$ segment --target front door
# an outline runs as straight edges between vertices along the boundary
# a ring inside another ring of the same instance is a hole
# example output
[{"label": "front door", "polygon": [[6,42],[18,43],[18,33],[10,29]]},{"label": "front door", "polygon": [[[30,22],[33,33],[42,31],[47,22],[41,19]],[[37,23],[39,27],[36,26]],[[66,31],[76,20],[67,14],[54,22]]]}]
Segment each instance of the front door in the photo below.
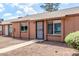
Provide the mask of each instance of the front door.
[{"label": "front door", "polygon": [[5,35],[7,36],[9,34],[8,31],[8,26],[6,24],[5,29]]},{"label": "front door", "polygon": [[36,38],[39,39],[44,39],[44,27],[43,22],[37,22],[36,27]]}]

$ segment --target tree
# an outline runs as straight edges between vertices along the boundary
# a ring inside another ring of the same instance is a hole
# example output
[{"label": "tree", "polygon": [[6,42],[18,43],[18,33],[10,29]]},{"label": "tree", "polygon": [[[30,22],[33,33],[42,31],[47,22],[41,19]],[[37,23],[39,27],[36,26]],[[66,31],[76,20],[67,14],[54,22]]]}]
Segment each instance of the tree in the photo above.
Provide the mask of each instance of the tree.
[{"label": "tree", "polygon": [[59,7],[59,4],[61,3],[45,3],[40,6],[40,7],[44,9],[46,11],[52,12],[53,11],[57,11]]}]

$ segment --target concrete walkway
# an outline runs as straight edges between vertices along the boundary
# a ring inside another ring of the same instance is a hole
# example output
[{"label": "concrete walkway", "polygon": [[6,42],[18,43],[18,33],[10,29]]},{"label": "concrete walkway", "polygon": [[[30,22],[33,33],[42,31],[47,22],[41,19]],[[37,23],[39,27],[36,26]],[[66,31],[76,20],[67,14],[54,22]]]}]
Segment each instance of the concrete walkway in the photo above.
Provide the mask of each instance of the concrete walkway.
[{"label": "concrete walkway", "polygon": [[18,48],[24,47],[24,46],[32,44],[36,42],[38,42],[38,40],[32,40],[27,42],[26,42],[14,45],[4,48],[0,49],[0,53],[4,53],[14,50]]}]

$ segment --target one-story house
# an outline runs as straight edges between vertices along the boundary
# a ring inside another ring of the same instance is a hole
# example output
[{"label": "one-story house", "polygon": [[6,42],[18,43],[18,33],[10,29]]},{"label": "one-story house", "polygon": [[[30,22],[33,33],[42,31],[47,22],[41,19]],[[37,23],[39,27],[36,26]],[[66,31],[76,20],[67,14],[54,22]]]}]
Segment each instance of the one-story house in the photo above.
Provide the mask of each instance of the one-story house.
[{"label": "one-story house", "polygon": [[2,28],[6,27],[5,26],[5,25],[11,25],[11,33],[12,34],[3,33],[6,32],[8,30],[8,33],[10,32],[9,28],[10,28],[10,26],[7,28],[9,29],[7,29],[3,30],[5,29],[2,30],[3,34],[8,35],[10,35],[15,38],[28,39],[30,40],[31,39],[46,40],[59,41],[64,42],[64,40],[65,36],[72,32],[79,31],[79,26],[78,28],[79,22],[79,7],[73,7],[75,8],[71,8],[57,11],[52,12],[48,12],[37,14],[32,15],[16,19],[13,20],[9,23],[11,24],[7,23],[9,24],[2,24]]}]

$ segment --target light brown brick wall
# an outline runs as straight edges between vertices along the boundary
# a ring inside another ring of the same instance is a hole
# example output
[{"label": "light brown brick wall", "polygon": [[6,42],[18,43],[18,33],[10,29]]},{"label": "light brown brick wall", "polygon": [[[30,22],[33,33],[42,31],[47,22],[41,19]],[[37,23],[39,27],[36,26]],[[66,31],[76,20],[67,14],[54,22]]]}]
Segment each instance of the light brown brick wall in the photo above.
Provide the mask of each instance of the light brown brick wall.
[{"label": "light brown brick wall", "polygon": [[34,21],[30,21],[30,39],[35,39],[36,37],[36,22]]},{"label": "light brown brick wall", "polygon": [[[15,28],[15,31],[13,35],[15,37],[27,39],[28,38],[29,40],[29,36],[30,34],[30,39],[35,39],[36,37],[36,21],[30,21],[30,24],[27,20],[25,23],[27,24],[28,28],[27,32],[20,32],[20,22],[13,23],[13,28]],[[44,40],[48,39],[49,40],[62,41],[62,37],[61,36],[63,35],[58,36],[54,35],[48,35],[47,32],[47,22],[48,21],[44,20]],[[30,30],[29,28],[30,25]],[[41,22],[42,22],[42,21],[41,20]],[[47,36],[46,37],[46,35],[47,35]]]},{"label": "light brown brick wall", "polygon": [[14,23],[12,23],[13,31],[12,36],[18,38],[20,38],[20,23],[18,22]]},{"label": "light brown brick wall", "polygon": [[[36,22],[32,21],[31,22],[27,21],[23,22],[19,22],[13,23],[13,27],[15,30],[13,34],[13,37],[17,38],[26,39],[35,39],[36,37],[36,29],[35,25],[36,27]],[[28,28],[26,32],[21,32],[20,29],[20,23],[27,23],[25,24],[29,27]]]},{"label": "light brown brick wall", "polygon": [[48,39],[47,38],[46,36],[47,34],[47,24],[45,19],[44,24],[44,40]]},{"label": "light brown brick wall", "polygon": [[79,31],[79,16],[78,15],[76,16],[66,16],[65,19],[65,36],[72,32]]},{"label": "light brown brick wall", "polygon": [[51,35],[50,33],[47,37],[48,40],[57,41],[62,41],[61,36],[60,34],[60,36],[56,35]]}]

